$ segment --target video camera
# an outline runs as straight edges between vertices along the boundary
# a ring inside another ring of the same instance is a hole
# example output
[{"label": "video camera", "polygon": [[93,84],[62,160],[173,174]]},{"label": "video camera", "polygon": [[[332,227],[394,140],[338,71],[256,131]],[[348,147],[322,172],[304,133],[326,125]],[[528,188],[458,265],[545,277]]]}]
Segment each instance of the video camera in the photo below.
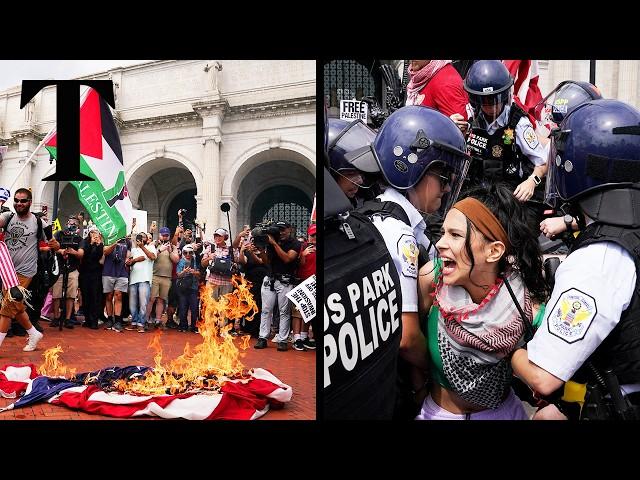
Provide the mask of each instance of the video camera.
[{"label": "video camera", "polygon": [[272,222],[267,222],[263,223],[258,223],[251,231],[251,235],[254,244],[257,248],[261,249],[265,249],[269,243],[268,240],[267,235],[271,235],[274,239],[274,240],[278,241],[280,237],[280,229]]},{"label": "video camera", "polygon": [[60,243],[60,247],[64,249],[68,248],[79,249],[81,237],[78,233],[78,227],[75,225],[71,225],[66,227],[61,233],[59,243]]}]

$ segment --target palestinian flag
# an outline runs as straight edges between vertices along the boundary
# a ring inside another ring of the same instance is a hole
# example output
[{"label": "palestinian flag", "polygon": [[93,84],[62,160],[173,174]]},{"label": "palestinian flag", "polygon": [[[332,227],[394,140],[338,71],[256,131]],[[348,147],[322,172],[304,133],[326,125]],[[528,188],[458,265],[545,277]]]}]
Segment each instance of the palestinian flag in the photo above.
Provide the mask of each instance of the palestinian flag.
[{"label": "palestinian flag", "polygon": [[[125,180],[122,151],[117,129],[108,104],[90,87],[81,101],[80,114],[80,172],[96,180],[94,181],[70,181],[78,191],[79,199],[102,234],[106,245],[114,244],[119,238],[125,237],[131,224],[133,206],[129,198]],[[55,159],[57,151],[57,133],[54,129],[44,143],[47,150]]]}]

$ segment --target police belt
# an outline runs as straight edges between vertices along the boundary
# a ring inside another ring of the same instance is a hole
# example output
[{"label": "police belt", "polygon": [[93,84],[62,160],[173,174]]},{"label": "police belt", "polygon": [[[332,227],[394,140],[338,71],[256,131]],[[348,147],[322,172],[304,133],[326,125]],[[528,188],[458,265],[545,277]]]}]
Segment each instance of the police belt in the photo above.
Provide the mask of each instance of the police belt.
[{"label": "police belt", "polygon": [[295,285],[300,282],[298,281],[301,279],[296,278],[294,275],[290,274],[273,274],[269,276],[270,280],[272,283],[276,280],[277,280],[286,285]]}]

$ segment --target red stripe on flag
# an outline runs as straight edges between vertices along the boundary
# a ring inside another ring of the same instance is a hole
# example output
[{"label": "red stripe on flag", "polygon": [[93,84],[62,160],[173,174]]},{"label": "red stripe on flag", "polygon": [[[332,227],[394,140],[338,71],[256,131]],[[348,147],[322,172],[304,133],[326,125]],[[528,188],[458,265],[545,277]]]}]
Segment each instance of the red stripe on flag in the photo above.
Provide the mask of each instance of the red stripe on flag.
[{"label": "red stripe on flag", "polygon": [[14,265],[7,248],[5,242],[0,242],[0,277],[2,280],[3,288],[8,289],[15,286],[19,286],[19,281],[16,273]]},{"label": "red stripe on flag", "polygon": [[[537,71],[537,61],[529,60],[502,60],[509,72],[514,78],[514,100],[527,114],[532,125],[536,126],[536,120],[541,120],[536,117],[535,110],[535,106],[542,100],[542,96],[538,86],[539,77]],[[525,94],[520,92],[523,87],[525,87]]]}]

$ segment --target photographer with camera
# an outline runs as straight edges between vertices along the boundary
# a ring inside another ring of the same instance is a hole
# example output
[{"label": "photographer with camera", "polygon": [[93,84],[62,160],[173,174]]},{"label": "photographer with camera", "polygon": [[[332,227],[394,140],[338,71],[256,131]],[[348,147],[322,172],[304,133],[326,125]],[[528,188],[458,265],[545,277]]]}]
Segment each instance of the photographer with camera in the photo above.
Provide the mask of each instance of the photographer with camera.
[{"label": "photographer with camera", "polygon": [[[65,314],[64,327],[71,329],[75,328],[70,320],[78,290],[78,278],[79,274],[78,269],[81,261],[84,255],[84,251],[80,246],[82,239],[80,235],[80,224],[77,216],[69,216],[65,229],[55,233],[54,238],[60,243],[60,248],[57,252],[57,259],[61,270],[61,274],[52,288],[52,294],[54,301],[54,319],[50,324],[51,327],[58,327],[62,320],[61,317],[60,307],[61,299],[66,299],[64,304]],[[66,292],[62,291],[66,286]]]},{"label": "photographer with camera", "polygon": [[[231,247],[227,246],[226,241],[229,237],[228,231],[222,227],[215,230],[213,237],[213,244],[208,247],[205,251],[200,264],[207,269],[206,279],[208,284],[213,288],[212,296],[215,300],[219,300],[222,295],[233,292],[233,286],[231,280],[233,273],[237,273],[237,264],[239,256],[238,250]],[[237,333],[233,327],[228,333],[236,337]]]},{"label": "photographer with camera", "polygon": [[127,330],[136,330],[140,333],[145,333],[145,317],[147,304],[149,299],[151,284],[153,273],[153,263],[156,258],[156,250],[154,245],[150,244],[151,240],[146,233],[138,233],[135,238],[135,246],[131,251],[125,263],[130,267],[129,286],[129,307],[132,318],[131,325],[125,328]]},{"label": "photographer with camera", "polygon": [[[172,273],[175,265],[179,262],[180,258],[177,247],[171,243],[170,236],[170,229],[167,227],[162,227],[159,231],[160,238],[154,244],[157,250],[157,256],[153,266],[153,273],[150,302],[147,309],[150,315],[155,303],[155,322],[149,318],[149,324],[154,323],[155,328],[161,328],[164,330],[168,327],[162,323],[161,319],[164,308],[169,299],[169,293],[172,282]],[[167,322],[171,321],[167,318]]]},{"label": "photographer with camera", "polygon": [[80,276],[80,286],[83,302],[83,307],[85,315],[85,319],[83,326],[96,330],[98,327],[99,309],[101,305],[101,290],[99,287],[102,277],[102,266],[100,263],[103,253],[104,245],[101,233],[94,224],[89,229],[88,236],[82,241],[81,248],[85,253],[79,268]]},{"label": "photographer with camera", "polygon": [[[260,250],[254,243],[249,226],[245,224],[245,229],[240,233],[234,243],[240,245],[240,249],[239,262],[242,266],[244,273],[245,279],[251,282],[250,291],[258,308],[259,313],[262,308],[261,286],[265,276],[269,273],[269,269],[260,257]],[[254,338],[259,338],[259,321],[254,317],[252,321],[241,320],[241,327],[243,331],[249,334]]]},{"label": "photographer with camera", "polygon": [[121,238],[117,242],[110,245],[104,249],[104,263],[102,275],[102,286],[106,301],[107,321],[105,324],[105,330],[112,330],[119,333],[123,332],[123,294],[128,293],[129,273],[129,269],[125,262],[131,247],[131,242],[125,238]]},{"label": "photographer with camera", "polygon": [[[39,231],[50,232],[50,226],[41,220],[39,225],[38,219],[30,211],[32,198],[31,191],[21,187],[14,194],[14,205],[15,213],[9,212],[0,214],[0,227],[5,229],[9,254],[14,265],[20,285],[24,288],[28,287],[32,279],[37,273],[38,245]],[[23,302],[10,300],[5,289],[3,293],[3,300],[0,310],[0,345],[4,339],[8,331],[12,317],[16,319],[27,331],[29,337],[27,345],[22,349],[26,351],[34,351],[43,334],[38,331],[30,321]],[[52,239],[47,242],[50,248],[56,249],[60,246],[56,240]]]},{"label": "photographer with camera", "polygon": [[252,233],[256,246],[262,243],[262,236],[266,234],[268,245],[265,253],[260,254],[262,261],[269,265],[271,270],[268,276],[264,279],[261,290],[262,300],[262,306],[259,338],[254,348],[261,349],[267,347],[267,340],[270,330],[272,312],[277,298],[279,307],[280,319],[279,331],[275,338],[278,344],[278,351],[286,351],[291,322],[289,301],[286,295],[293,287],[295,279],[294,275],[297,265],[298,252],[300,251],[300,243],[291,237],[292,226],[288,222],[280,221],[275,224],[276,230],[271,226],[256,232],[256,228]]}]

